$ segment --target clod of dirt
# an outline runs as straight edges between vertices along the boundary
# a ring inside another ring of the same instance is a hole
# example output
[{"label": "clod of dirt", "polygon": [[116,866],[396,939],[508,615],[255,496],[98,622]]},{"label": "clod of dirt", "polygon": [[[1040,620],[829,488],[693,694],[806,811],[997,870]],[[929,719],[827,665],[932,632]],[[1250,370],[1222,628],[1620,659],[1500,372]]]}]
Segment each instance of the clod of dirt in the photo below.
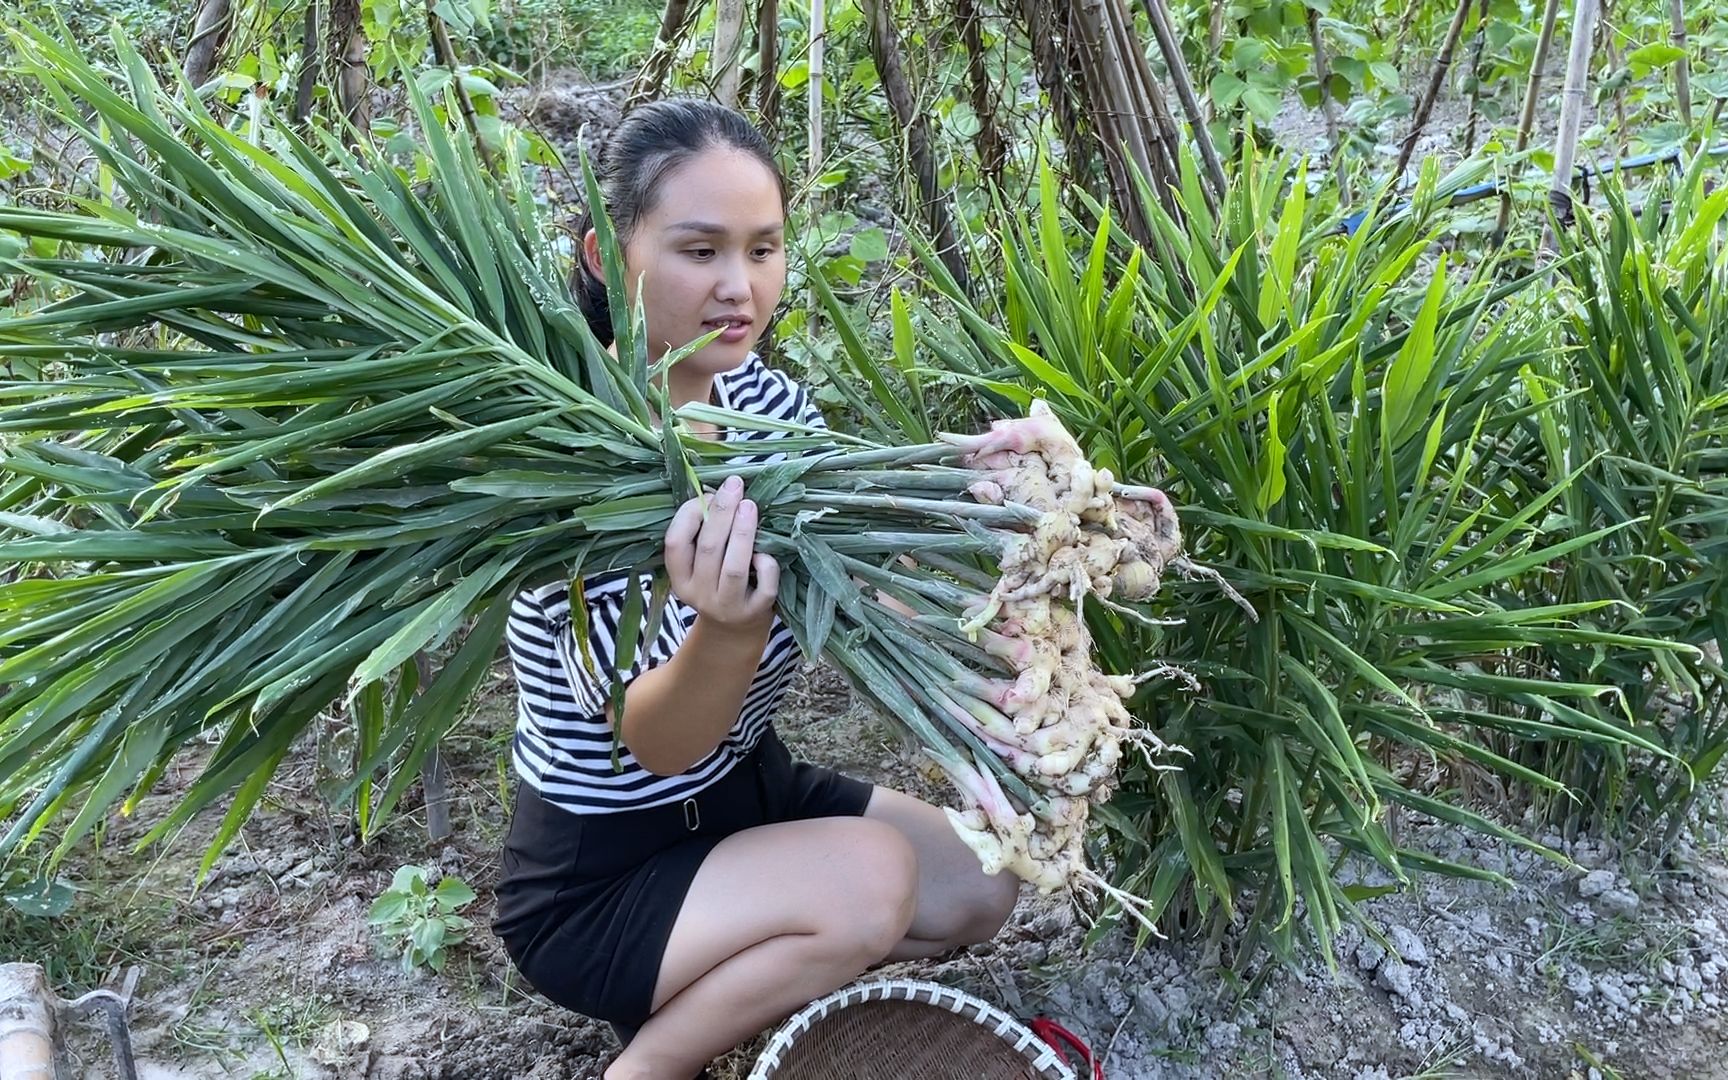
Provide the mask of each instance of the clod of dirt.
[{"label": "clod of dirt", "polygon": [[1614,887],[1615,883],[1615,876],[1610,870],[1598,869],[1587,874],[1579,883],[1578,887],[1579,895],[1585,898],[1598,896]]}]

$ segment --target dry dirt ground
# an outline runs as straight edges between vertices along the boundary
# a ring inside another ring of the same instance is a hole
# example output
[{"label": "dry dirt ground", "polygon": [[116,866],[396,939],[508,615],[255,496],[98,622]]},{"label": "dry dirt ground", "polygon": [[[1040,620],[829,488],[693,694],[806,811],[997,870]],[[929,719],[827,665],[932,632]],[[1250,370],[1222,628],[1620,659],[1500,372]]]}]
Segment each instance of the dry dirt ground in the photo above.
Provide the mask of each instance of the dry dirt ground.
[{"label": "dry dirt ground", "polygon": [[[1728,1077],[1723,997],[1728,995],[1728,870],[1721,833],[1708,821],[1665,867],[1640,866],[1593,840],[1561,845],[1579,865],[1571,869],[1436,824],[1405,820],[1405,838],[1415,846],[1508,875],[1509,888],[1432,877],[1369,906],[1393,947],[1347,934],[1335,974],[1319,961],[1230,972],[1204,942],[1156,943],[1136,955],[1120,932],[1082,955],[1083,931],[1065,904],[1028,897],[997,941],[933,963],[901,965],[895,972],[949,981],[1002,1004],[1049,1012],[1098,1048],[1110,1078],[1261,1076],[1380,1080],[1392,1077]],[[320,792],[319,756],[340,741],[305,746],[278,777],[264,806],[196,895],[188,884],[213,820],[195,823],[173,848],[136,856],[129,843],[171,804],[186,776],[170,777],[134,819],[113,818],[98,849],[79,854],[67,872],[81,891],[72,913],[53,922],[0,914],[0,956],[50,962],[59,994],[71,998],[122,965],[142,965],[132,1026],[144,1078],[192,1077],[493,1080],[586,1078],[614,1044],[608,1030],[541,1001],[516,976],[486,927],[512,781],[505,756],[513,709],[504,670],[479,709],[448,738],[456,836],[429,846],[417,787],[381,838],[357,845],[347,812],[331,809]],[[857,705],[834,674],[810,668],[784,707],[781,730],[803,756],[928,796],[933,794],[889,728]],[[391,949],[367,924],[367,909],[401,864],[419,863],[470,882],[480,896],[465,912],[477,926],[441,975],[403,974]],[[112,1075],[94,1030],[76,1041],[85,1080]],[[719,1064],[721,1077],[743,1077],[753,1056],[749,1046]]]}]

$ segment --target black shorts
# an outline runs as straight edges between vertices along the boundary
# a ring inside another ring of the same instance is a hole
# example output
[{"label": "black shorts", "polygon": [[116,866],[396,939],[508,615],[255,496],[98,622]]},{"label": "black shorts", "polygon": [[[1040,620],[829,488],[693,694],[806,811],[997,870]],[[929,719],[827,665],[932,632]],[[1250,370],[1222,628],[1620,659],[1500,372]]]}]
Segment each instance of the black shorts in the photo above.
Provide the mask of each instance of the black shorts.
[{"label": "black shorts", "polygon": [[520,974],[540,993],[557,1004],[588,1017],[636,1027],[648,1019],[664,951],[687,892],[704,858],[724,837],[748,828],[781,821],[864,814],[873,786],[822,767],[796,762],[772,728],[754,750],[692,799],[660,807],[609,814],[576,814],[547,801],[527,783],[519,783],[510,828],[504,845],[494,930]]}]

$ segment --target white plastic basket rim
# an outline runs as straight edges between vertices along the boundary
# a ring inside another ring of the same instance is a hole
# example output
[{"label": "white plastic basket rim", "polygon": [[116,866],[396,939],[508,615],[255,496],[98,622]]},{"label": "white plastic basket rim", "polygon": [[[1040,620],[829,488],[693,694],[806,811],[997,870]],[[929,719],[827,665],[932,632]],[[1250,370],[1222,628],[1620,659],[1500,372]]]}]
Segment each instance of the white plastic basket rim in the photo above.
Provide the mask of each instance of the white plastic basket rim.
[{"label": "white plastic basket rim", "polygon": [[816,1022],[841,1009],[871,1001],[911,1001],[943,1008],[991,1030],[1026,1058],[1029,1064],[1050,1080],[1076,1080],[1072,1069],[1041,1039],[1017,1019],[988,1002],[950,986],[916,979],[878,979],[856,982],[815,1000],[788,1019],[777,1029],[751,1071],[748,1080],[770,1080],[779,1069],[788,1051]]}]

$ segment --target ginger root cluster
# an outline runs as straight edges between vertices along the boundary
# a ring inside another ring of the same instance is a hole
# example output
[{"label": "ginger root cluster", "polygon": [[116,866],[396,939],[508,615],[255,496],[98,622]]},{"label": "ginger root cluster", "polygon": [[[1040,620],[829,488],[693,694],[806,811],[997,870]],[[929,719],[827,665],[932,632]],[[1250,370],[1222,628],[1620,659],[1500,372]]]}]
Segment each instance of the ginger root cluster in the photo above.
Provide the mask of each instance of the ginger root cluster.
[{"label": "ginger root cluster", "polygon": [[989,768],[949,767],[966,807],[948,811],[951,822],[991,873],[1007,869],[1047,892],[1098,878],[1086,867],[1082,845],[1091,806],[1111,798],[1125,746],[1138,742],[1152,757],[1187,752],[1134,725],[1125,703],[1143,676],[1107,675],[1096,663],[1082,613],[1087,597],[1143,602],[1156,595],[1166,566],[1181,555],[1180,529],[1171,501],[1158,489],[1118,485],[1109,471],[1087,463],[1078,444],[1041,400],[1026,419],[999,421],[984,435],[944,437],[967,451],[962,463],[982,474],[968,489],[977,502],[1024,505],[1039,512],[1030,531],[1009,533],[1000,562],[1000,580],[964,624],[984,649],[1009,669],[1010,677],[969,676],[953,698],[956,717],[1043,799],[1023,810],[1005,793]]}]

